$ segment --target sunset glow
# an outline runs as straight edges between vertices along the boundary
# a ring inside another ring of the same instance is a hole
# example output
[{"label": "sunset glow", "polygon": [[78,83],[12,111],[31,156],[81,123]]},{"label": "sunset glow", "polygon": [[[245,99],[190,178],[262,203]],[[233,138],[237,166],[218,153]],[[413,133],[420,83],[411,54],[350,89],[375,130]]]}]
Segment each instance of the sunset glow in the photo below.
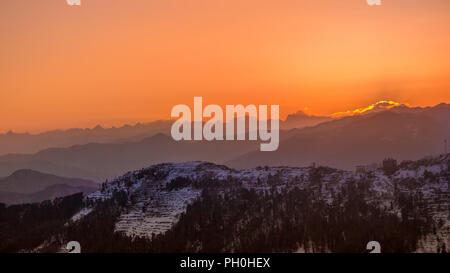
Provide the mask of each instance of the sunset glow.
[{"label": "sunset glow", "polygon": [[360,108],[354,110],[350,110],[342,112],[340,112],[334,113],[330,116],[337,117],[352,115],[362,114],[368,111],[372,110],[377,107],[385,109],[390,109],[394,107],[399,106],[402,104],[397,102],[391,101],[380,101],[366,107]]},{"label": "sunset glow", "polygon": [[100,0],[84,0],[81,6],[68,6],[64,0],[41,1],[27,0],[7,0],[2,2],[0,12],[0,117],[0,134],[9,130],[36,132],[59,128],[109,126],[171,118],[170,111],[175,104],[191,104],[193,96],[202,96],[207,104],[249,104],[280,105],[280,118],[307,107],[310,115],[342,115],[354,110],[359,113],[369,110],[365,106],[378,101],[396,102],[419,106],[427,106],[450,101],[450,15],[450,0],[385,0],[382,6],[371,7],[363,0],[270,1],[266,0],[214,1],[149,0],[118,1]]}]

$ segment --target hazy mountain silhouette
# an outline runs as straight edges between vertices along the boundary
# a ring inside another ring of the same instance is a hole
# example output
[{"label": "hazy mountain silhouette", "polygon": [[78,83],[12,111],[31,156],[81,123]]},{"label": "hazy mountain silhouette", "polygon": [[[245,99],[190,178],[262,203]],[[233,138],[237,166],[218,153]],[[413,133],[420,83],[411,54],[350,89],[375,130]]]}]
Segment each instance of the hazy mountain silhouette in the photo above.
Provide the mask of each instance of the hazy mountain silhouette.
[{"label": "hazy mountain silhouette", "polygon": [[323,165],[353,170],[356,165],[367,163],[378,162],[387,157],[393,157],[399,159],[412,159],[443,153],[444,139],[450,139],[450,104],[440,104],[434,107],[418,108],[412,108],[401,106],[381,111],[370,112],[365,114],[342,118],[320,124],[314,127],[290,131],[291,136],[281,141],[278,151],[267,153],[254,151],[228,162],[227,165],[238,168],[244,168],[265,165],[305,166],[314,162]]},{"label": "hazy mountain silhouette", "polygon": [[94,143],[74,146],[67,148],[55,148],[47,149],[32,155],[10,155],[0,156],[0,176],[6,176],[18,169],[27,168],[63,176],[81,177],[101,181],[107,178],[111,178],[130,170],[142,168],[154,164],[164,162],[177,162],[199,160],[214,162],[223,162],[259,148],[259,142],[253,141],[175,141],[169,136],[162,134],[158,134],[138,142],[132,142],[117,144],[100,144]]},{"label": "hazy mountain silhouette", "polygon": [[61,177],[28,169],[22,169],[15,172],[7,177],[0,179],[0,192],[11,192],[24,194],[28,194],[37,192],[45,189],[50,186],[59,185],[64,184],[65,185],[77,187],[86,187],[95,188],[99,185],[92,181],[84,179],[73,178],[69,178]]},{"label": "hazy mountain silhouette", "polygon": [[66,178],[27,169],[19,170],[7,177],[0,179],[0,203],[13,204],[39,202],[45,200],[51,200],[55,198],[80,192],[89,193],[97,190],[99,185],[89,180],[73,178]]},{"label": "hazy mountain silhouette", "polygon": [[355,165],[377,162],[387,157],[393,157],[399,159],[412,159],[443,152],[443,141],[450,138],[450,104],[441,104],[434,107],[412,108],[400,104],[392,108],[378,107],[375,112],[370,110],[354,115],[325,121],[326,117],[309,116],[299,113],[290,116],[286,121],[298,126],[302,124],[293,122],[294,119],[302,120],[305,116],[308,124],[321,121],[318,125],[303,128],[280,131],[280,148],[274,152],[259,152],[260,141],[174,141],[169,135],[159,134],[138,141],[117,143],[91,143],[63,148],[49,148],[34,154],[21,155],[15,154],[0,156],[0,177],[9,175],[19,169],[32,169],[66,177],[77,177],[90,179],[100,182],[107,178],[112,178],[127,171],[146,167],[150,165],[165,162],[178,162],[198,160],[227,164],[236,168],[254,167],[260,165],[272,165],[305,166],[314,162],[323,165],[353,170]]},{"label": "hazy mountain silhouette", "polygon": [[[0,155],[11,154],[28,154],[35,153],[48,148],[63,148],[75,145],[81,145],[91,143],[113,143],[136,142],[140,141],[159,133],[170,135],[171,126],[173,121],[167,120],[162,120],[153,122],[133,125],[125,125],[121,127],[104,128],[99,125],[91,129],[82,129],[76,128],[65,130],[56,130],[45,132],[39,134],[19,133],[9,132],[5,134],[0,134]],[[299,111],[297,113],[289,115],[285,121],[280,120],[280,129],[285,130],[296,128],[302,128],[308,126],[313,126],[332,118],[326,117],[310,116]]]},{"label": "hazy mountain silhouette", "polygon": [[139,141],[147,137],[160,133],[170,134],[171,121],[167,120],[165,121],[158,121],[142,124],[139,123],[133,126],[129,125],[125,125],[121,127],[104,128],[99,125],[91,129],[81,129],[77,128],[65,130],[56,130],[45,132],[39,134],[19,133],[9,132],[5,134],[0,134],[0,155],[11,153],[35,153],[41,150],[53,147],[69,147],[75,145],[80,145],[94,142],[97,143],[119,143],[129,141]]},{"label": "hazy mountain silhouette", "polygon": [[313,126],[317,125],[326,121],[329,121],[333,119],[333,118],[325,116],[319,116],[309,115],[300,110],[296,112],[296,113],[288,115],[286,119],[280,123],[280,129],[285,129],[287,130],[295,128],[301,128]]}]

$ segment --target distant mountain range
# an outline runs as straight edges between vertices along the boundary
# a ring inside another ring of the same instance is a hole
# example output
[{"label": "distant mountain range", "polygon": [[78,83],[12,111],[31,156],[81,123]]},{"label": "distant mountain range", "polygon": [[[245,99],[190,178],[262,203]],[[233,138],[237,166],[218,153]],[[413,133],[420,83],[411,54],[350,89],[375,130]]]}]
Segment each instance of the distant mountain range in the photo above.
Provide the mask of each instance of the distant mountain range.
[{"label": "distant mountain range", "polygon": [[57,130],[45,132],[39,134],[19,133],[15,133],[11,131],[5,134],[0,134],[0,155],[11,153],[34,153],[48,148],[69,147],[75,145],[79,145],[91,143],[118,143],[130,141],[139,141],[147,137],[160,133],[170,134],[170,130],[171,122],[167,120],[165,121],[157,121],[143,124],[139,123],[133,126],[129,125],[125,125],[121,127],[104,128],[99,125],[91,129],[88,128],[84,129],[76,128],[65,130]]},{"label": "distant mountain range", "polygon": [[271,166],[303,166],[315,163],[349,170],[360,164],[367,164],[380,161],[387,157],[392,157],[400,160],[405,159],[416,159],[424,156],[444,153],[444,141],[450,138],[450,104],[440,104],[434,107],[420,108],[410,108],[402,105],[398,107],[340,118],[314,126],[290,131],[290,137],[281,140],[278,151],[267,153],[260,152],[255,150],[240,157],[226,162],[229,166],[237,168],[247,168],[266,165]]},{"label": "distant mountain range", "polygon": [[[48,148],[61,148],[92,143],[109,144],[113,143],[138,142],[159,133],[170,135],[172,121],[168,120],[160,120],[155,122],[143,123],[139,123],[135,125],[125,125],[121,127],[104,128],[99,125],[91,129],[89,128],[84,129],[76,128],[65,130],[56,130],[45,132],[39,134],[19,133],[15,133],[11,131],[5,134],[0,134],[0,155],[11,154],[32,154]],[[313,126],[325,121],[331,120],[331,117],[324,117],[308,115],[299,110],[297,113],[289,115],[285,121],[280,120],[280,129],[285,130],[289,130],[295,128],[303,128],[309,126]]]},{"label": "distant mountain range", "polygon": [[66,178],[30,170],[18,170],[9,176],[0,180],[0,203],[12,204],[40,202],[44,200],[51,200],[57,197],[65,196],[79,192],[88,193],[95,191],[99,185],[89,180],[73,178]]},{"label": "distant mountain range", "polygon": [[153,164],[164,162],[179,162],[193,160],[206,160],[217,163],[226,161],[258,148],[259,144],[253,141],[224,141],[220,142],[196,141],[175,141],[169,136],[162,134],[158,134],[138,142],[130,142],[118,144],[100,144],[94,143],[74,146],[67,148],[51,148],[32,155],[8,155],[0,157],[0,176],[6,176],[18,169],[32,169],[67,177],[78,177],[90,179],[100,182],[104,180],[113,178],[129,170],[147,167]]},{"label": "distant mountain range", "polygon": [[317,125],[324,122],[329,121],[333,119],[332,117],[323,116],[319,116],[309,115],[302,111],[297,111],[296,113],[288,115],[286,119],[282,122],[280,124],[280,129],[285,130],[296,129],[294,128],[300,129],[305,127],[309,127]]},{"label": "distant mountain range", "polygon": [[[260,166],[307,166],[312,163],[351,170],[357,165],[378,162],[387,157],[393,157],[400,160],[417,158],[444,153],[444,139],[450,139],[450,104],[440,104],[433,107],[409,107],[400,103],[393,106],[377,104],[343,117],[337,118],[309,116],[301,112],[291,115],[281,124],[288,124],[280,133],[280,148],[274,152],[259,152],[259,141],[175,141],[168,135],[161,133],[140,140],[114,143],[91,143],[62,148],[49,148],[33,154],[12,154],[0,156],[0,177],[9,175],[19,169],[31,169],[66,177],[80,177],[100,182],[106,179],[111,179],[129,170],[148,167],[150,165],[165,162],[178,162],[200,160],[223,164],[239,169]],[[287,129],[297,125],[303,128]]]}]

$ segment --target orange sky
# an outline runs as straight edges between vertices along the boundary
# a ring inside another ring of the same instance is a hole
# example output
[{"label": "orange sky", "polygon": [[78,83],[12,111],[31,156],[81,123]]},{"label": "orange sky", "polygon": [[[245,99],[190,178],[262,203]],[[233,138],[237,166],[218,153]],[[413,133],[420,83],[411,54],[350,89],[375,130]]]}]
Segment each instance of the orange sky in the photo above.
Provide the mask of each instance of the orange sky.
[{"label": "orange sky", "polygon": [[91,127],[97,124],[108,126],[170,118],[170,109],[180,103],[192,105],[194,96],[203,96],[204,104],[279,104],[282,117],[292,112],[307,107],[312,114],[327,114],[359,108],[380,100],[392,100],[413,105],[432,105],[442,102],[450,102],[450,0],[384,0],[381,7],[369,7],[364,0],[121,0],[82,0],[82,7],[69,7],[64,0],[2,0],[0,11],[0,133],[8,130],[37,132],[54,128]]}]

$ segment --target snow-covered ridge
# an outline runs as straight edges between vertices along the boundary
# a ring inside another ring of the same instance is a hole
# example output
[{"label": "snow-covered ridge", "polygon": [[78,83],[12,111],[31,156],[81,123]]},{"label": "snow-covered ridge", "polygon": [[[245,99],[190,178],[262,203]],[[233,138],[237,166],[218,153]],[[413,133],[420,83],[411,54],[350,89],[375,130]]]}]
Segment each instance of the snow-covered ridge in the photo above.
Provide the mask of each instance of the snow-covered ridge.
[{"label": "snow-covered ridge", "polygon": [[[444,221],[443,233],[441,235],[449,239],[448,227],[450,227],[449,212],[450,191],[449,170],[450,159],[449,154],[419,161],[403,162],[394,174],[388,175],[381,169],[376,170],[365,173],[357,173],[322,167],[317,168],[313,167],[294,168],[290,167],[261,167],[244,170],[235,170],[227,167],[206,162],[165,163],[130,172],[108,183],[103,185],[102,189],[87,196],[85,204],[90,204],[111,198],[116,191],[126,192],[128,199],[127,204],[122,208],[120,217],[116,225],[116,231],[123,232],[130,236],[144,236],[149,237],[163,233],[171,228],[178,220],[179,215],[185,211],[188,204],[194,201],[202,193],[200,188],[189,185],[168,189],[169,182],[182,178],[192,181],[199,181],[203,180],[221,182],[238,181],[242,187],[258,190],[265,190],[289,188],[296,187],[302,189],[306,187],[316,189],[325,200],[331,201],[333,194],[350,181],[368,183],[371,194],[369,201],[373,200],[388,207],[388,203],[393,199],[394,191],[407,192],[421,192],[425,199],[429,200],[434,210],[433,215],[435,219]],[[92,211],[91,207],[86,207],[72,220],[77,221]],[[316,173],[320,173],[319,177],[310,177]],[[428,241],[436,240],[432,238]],[[311,181],[320,181],[316,183]]]},{"label": "snow-covered ridge", "polygon": [[[155,165],[148,168],[130,172],[102,186],[102,189],[87,196],[85,204],[94,204],[98,201],[102,201],[112,198],[114,192],[125,192],[129,198],[127,204],[123,209],[116,226],[116,231],[123,232],[130,236],[150,236],[166,232],[178,220],[178,216],[186,210],[187,205],[196,199],[201,193],[200,189],[190,186],[169,190],[166,186],[175,179],[183,178],[195,181],[206,179],[217,181],[239,181],[243,187],[252,188],[259,190],[267,190],[273,187],[282,188],[288,186],[303,187],[308,179],[311,168],[265,167],[238,171],[227,167],[206,162],[197,162],[173,163],[167,163]],[[333,170],[322,179],[334,187],[336,187],[352,177],[353,173]],[[72,219],[77,221],[92,211],[85,208]],[[275,186],[273,181],[277,182]]]}]

